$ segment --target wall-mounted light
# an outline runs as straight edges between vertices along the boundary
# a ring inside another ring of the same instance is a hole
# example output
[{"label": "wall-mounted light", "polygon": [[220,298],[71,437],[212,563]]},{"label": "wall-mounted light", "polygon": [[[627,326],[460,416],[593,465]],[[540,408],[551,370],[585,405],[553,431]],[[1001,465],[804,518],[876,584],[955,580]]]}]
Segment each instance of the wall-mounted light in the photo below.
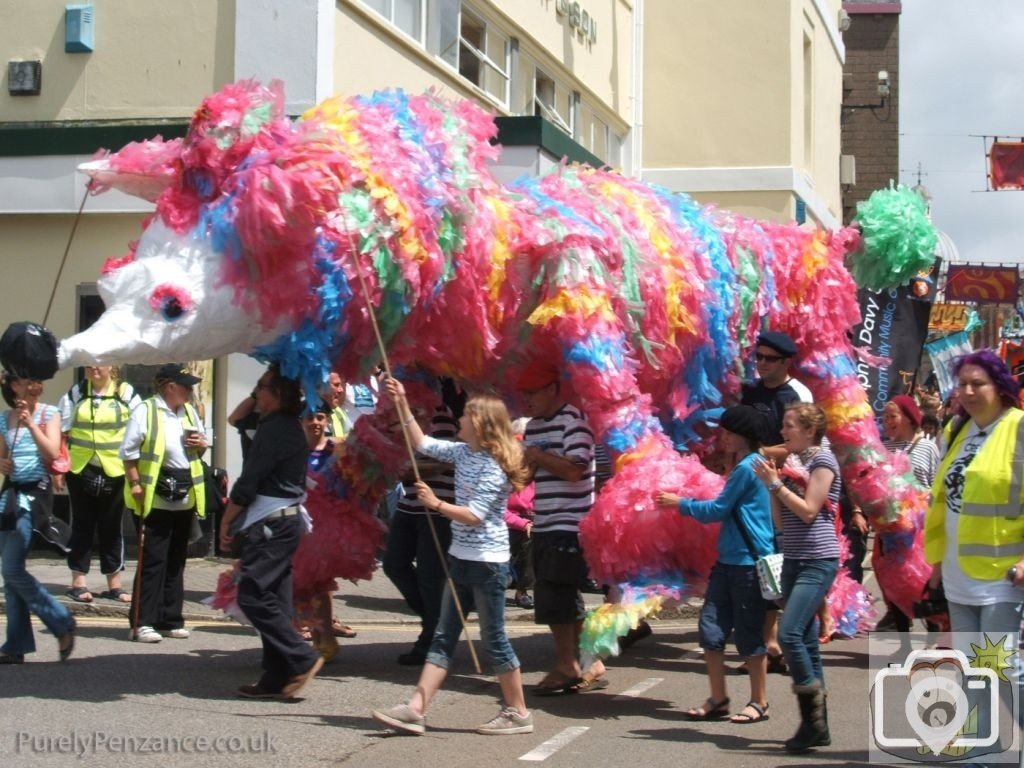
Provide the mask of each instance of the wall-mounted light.
[{"label": "wall-mounted light", "polygon": [[42,62],[38,60],[20,61],[8,61],[7,69],[8,89],[9,94],[13,96],[39,95],[41,91]]},{"label": "wall-mounted light", "polygon": [[842,104],[842,110],[849,110],[866,109],[875,110],[884,108],[891,93],[889,74],[887,70],[880,70],[877,74],[877,83],[876,92],[879,99],[878,103]]},{"label": "wall-mounted light", "polygon": [[844,9],[840,9],[838,13],[837,24],[839,31],[844,33],[850,29],[851,23],[851,18],[848,12]]}]

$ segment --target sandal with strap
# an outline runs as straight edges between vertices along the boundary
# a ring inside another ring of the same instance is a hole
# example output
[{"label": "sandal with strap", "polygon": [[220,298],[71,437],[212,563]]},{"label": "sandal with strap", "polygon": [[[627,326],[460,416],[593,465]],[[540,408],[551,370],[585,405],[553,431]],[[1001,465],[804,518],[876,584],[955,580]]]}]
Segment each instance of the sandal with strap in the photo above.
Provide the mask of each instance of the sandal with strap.
[{"label": "sandal with strap", "polygon": [[709,697],[700,707],[688,709],[683,714],[688,720],[700,721],[717,720],[725,718],[729,715],[729,706],[730,700],[728,696],[722,700],[717,702],[713,699]]},{"label": "sandal with strap", "polygon": [[99,596],[101,598],[123,603],[130,603],[132,598],[131,594],[120,588],[114,588],[112,589],[101,592]]},{"label": "sandal with strap", "polygon": [[603,676],[596,677],[584,674],[579,683],[570,686],[569,691],[573,693],[584,693],[593,691],[604,690],[610,685],[608,679]]},{"label": "sandal with strap", "polygon": [[65,594],[73,600],[77,602],[85,603],[89,603],[93,602],[93,596],[87,587],[74,587],[66,590]]},{"label": "sandal with strap", "polygon": [[744,710],[751,709],[757,714],[753,715],[746,715],[743,711],[729,718],[731,723],[738,724],[750,724],[759,722],[770,719],[767,713],[769,706],[767,703],[763,706],[754,701],[750,701],[745,705]]}]

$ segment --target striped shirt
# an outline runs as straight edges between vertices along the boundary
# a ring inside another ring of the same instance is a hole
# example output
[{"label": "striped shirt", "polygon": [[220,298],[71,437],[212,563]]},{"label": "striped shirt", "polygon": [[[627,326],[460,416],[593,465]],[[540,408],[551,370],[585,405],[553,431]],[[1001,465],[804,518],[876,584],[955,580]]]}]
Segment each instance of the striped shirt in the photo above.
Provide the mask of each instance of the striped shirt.
[{"label": "striped shirt", "polygon": [[508,531],[504,518],[511,486],[505,473],[495,459],[485,451],[474,451],[465,443],[444,441],[425,436],[418,447],[418,451],[436,460],[455,464],[455,504],[468,508],[481,522],[476,527],[452,520],[451,525],[452,541],[448,554],[463,560],[483,562],[508,562],[510,555]]},{"label": "striped shirt", "polygon": [[580,411],[576,407],[565,404],[550,419],[533,418],[527,425],[524,437],[524,445],[538,447],[547,452],[569,459],[586,468],[579,481],[567,481],[538,466],[534,477],[535,489],[535,516],[534,533],[559,532],[578,533],[580,523],[594,502],[595,481],[594,439],[591,430]]},{"label": "striped shirt", "polygon": [[914,441],[883,440],[883,445],[890,453],[907,453],[916,480],[926,490],[932,488],[940,461],[939,451],[935,443],[922,437]]},{"label": "striped shirt", "polygon": [[[806,466],[809,476],[818,468],[828,469],[834,475],[828,494],[828,500],[810,524],[805,523],[783,503],[781,507],[783,526],[783,547],[785,557],[795,559],[821,559],[838,558],[840,554],[836,528],[836,520],[841,490],[841,482],[838,463],[835,456],[828,450],[821,449],[816,452]],[[784,484],[803,499],[806,490],[792,480],[784,479]]]},{"label": "striped shirt", "polygon": [[[431,488],[440,501],[448,503],[455,503],[455,467],[450,465],[441,471],[430,475],[425,475],[423,479]],[[436,439],[454,442],[458,430],[456,421],[447,407],[439,405],[433,417],[430,436]],[[410,514],[423,515],[428,512],[417,497],[414,482],[403,483],[403,493],[397,503],[396,511]],[[430,514],[439,515],[439,513],[433,512]]]},{"label": "striped shirt", "polygon": [[[8,456],[13,460],[14,468],[10,480],[15,483],[28,483],[44,479],[49,475],[48,466],[44,464],[35,440],[28,428],[21,426],[10,427],[12,411],[6,411],[3,417],[7,426],[5,433],[5,441],[10,450]],[[57,411],[56,406],[39,403],[35,415],[37,425],[45,431],[46,425]]]}]

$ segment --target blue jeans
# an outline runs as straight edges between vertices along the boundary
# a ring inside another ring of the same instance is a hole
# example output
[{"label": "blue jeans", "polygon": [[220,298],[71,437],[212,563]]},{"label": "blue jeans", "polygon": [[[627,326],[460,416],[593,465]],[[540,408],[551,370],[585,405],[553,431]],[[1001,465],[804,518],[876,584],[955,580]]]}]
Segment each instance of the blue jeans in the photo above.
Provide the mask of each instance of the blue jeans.
[{"label": "blue jeans", "polygon": [[735,642],[739,655],[746,657],[763,656],[766,652],[764,637],[765,602],[761,594],[755,566],[731,565],[716,561],[712,569],[700,614],[698,630],[700,646],[705,650],[724,651],[729,635],[735,632]]},{"label": "blue jeans", "polygon": [[819,646],[817,613],[834,581],[839,566],[838,559],[811,559],[803,560],[786,557],[783,562],[783,567],[781,576],[784,607],[779,623],[779,642],[785,655],[794,685],[811,685],[817,680],[824,687],[824,678]]},{"label": "blue jeans", "polygon": [[[427,652],[436,631],[446,582],[443,565],[429,527],[427,516],[398,511],[392,516],[383,563],[384,573],[398,589],[409,607],[421,618],[422,629],[415,643],[415,650],[423,654]],[[437,514],[432,519],[442,550],[447,552],[451,541],[450,521]]]},{"label": "blue jeans", "polygon": [[[505,612],[504,598],[509,569],[508,562],[497,563],[469,561],[451,557],[449,561],[449,572],[464,612],[474,605],[479,616],[481,643],[495,675],[519,669],[520,663],[507,637],[504,624]],[[450,586],[446,586],[442,600],[440,617],[434,637],[425,661],[447,670],[462,631]]]},{"label": "blue jeans", "polygon": [[0,555],[6,604],[7,630],[6,641],[0,652],[10,655],[22,655],[35,652],[36,648],[30,613],[35,613],[55,637],[60,637],[71,629],[73,622],[70,612],[63,606],[32,576],[26,570],[26,556],[30,548],[32,536],[32,519],[30,511],[20,510],[13,530],[0,532]]}]

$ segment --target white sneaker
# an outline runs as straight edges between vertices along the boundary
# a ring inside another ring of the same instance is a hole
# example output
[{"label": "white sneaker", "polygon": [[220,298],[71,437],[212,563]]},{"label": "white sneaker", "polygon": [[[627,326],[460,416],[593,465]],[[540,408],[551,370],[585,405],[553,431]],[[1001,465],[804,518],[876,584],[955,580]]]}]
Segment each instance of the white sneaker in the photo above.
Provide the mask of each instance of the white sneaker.
[{"label": "white sneaker", "polygon": [[190,630],[183,627],[181,628],[177,628],[167,631],[164,636],[176,639],[188,639],[190,636]]},{"label": "white sneaker", "polygon": [[534,729],[532,715],[529,711],[526,715],[519,715],[515,708],[507,707],[501,710],[496,717],[487,723],[480,726],[476,729],[476,733],[487,735],[507,735],[532,733]]},{"label": "white sneaker", "polygon": [[137,642],[148,643],[159,643],[164,637],[151,626],[143,626],[134,631],[134,637],[129,637]]},{"label": "white sneaker", "polygon": [[425,731],[425,717],[414,712],[408,704],[404,704],[385,710],[372,710],[372,718],[394,729],[400,733],[416,735],[423,735]]}]

